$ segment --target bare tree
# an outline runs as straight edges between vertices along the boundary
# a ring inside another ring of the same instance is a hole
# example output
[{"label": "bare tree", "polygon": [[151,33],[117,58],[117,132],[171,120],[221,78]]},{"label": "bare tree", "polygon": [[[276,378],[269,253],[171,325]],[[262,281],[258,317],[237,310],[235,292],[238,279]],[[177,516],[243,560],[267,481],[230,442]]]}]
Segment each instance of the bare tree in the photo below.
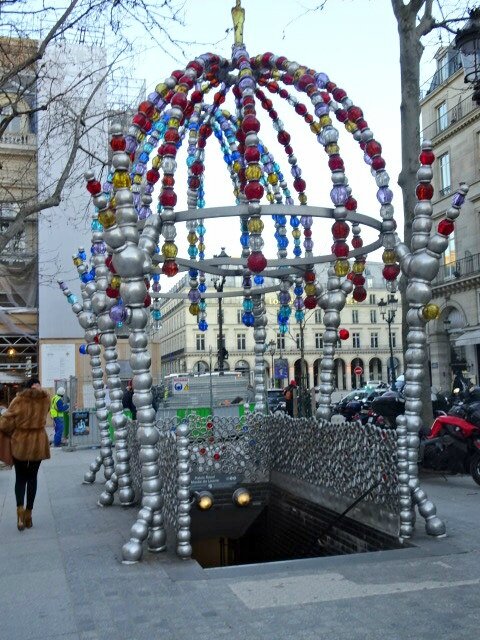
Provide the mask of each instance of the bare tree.
[{"label": "bare tree", "polygon": [[[181,11],[184,3],[167,0],[157,4],[152,0],[73,0],[61,3],[54,1],[50,4],[33,0],[2,0],[0,6],[0,142],[20,144],[31,148],[31,152],[7,161],[0,159],[0,207],[8,207],[10,214],[9,224],[3,226],[0,238],[0,253],[25,230],[26,222],[40,212],[60,205],[68,187],[86,167],[89,156],[101,161],[89,141],[95,138],[92,132],[104,126],[109,114],[108,103],[99,108],[98,93],[119,69],[124,69],[138,48],[132,28],[136,23],[143,28],[143,34],[151,34],[156,43],[165,48],[166,41],[172,50],[181,53],[181,43],[175,43],[168,31],[168,24],[182,22]],[[70,77],[64,57],[68,60],[68,42],[81,43],[108,51],[110,57],[92,54],[92,60]],[[42,184],[36,184],[36,164],[39,156],[51,162],[52,172],[44,166],[43,174],[52,177]],[[42,130],[36,139],[30,132],[35,131],[39,118],[42,122]],[[62,148],[54,148],[53,141],[58,140],[61,132]]]}]

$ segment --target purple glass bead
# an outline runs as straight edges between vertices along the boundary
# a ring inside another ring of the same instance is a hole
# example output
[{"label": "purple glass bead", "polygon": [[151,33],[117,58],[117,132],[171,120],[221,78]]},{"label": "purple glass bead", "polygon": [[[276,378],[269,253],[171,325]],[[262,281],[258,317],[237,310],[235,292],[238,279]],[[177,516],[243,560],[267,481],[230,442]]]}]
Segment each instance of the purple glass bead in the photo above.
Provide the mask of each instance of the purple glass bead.
[{"label": "purple glass bead", "polygon": [[248,88],[250,88],[254,89],[256,85],[255,81],[254,81],[253,77],[247,76],[245,76],[240,80],[239,85],[240,90],[242,91]]},{"label": "purple glass bead", "polygon": [[62,291],[66,291],[68,289],[68,285],[66,283],[62,282],[60,282],[59,285]]},{"label": "purple glass bead", "polygon": [[103,189],[104,193],[109,193],[112,191],[113,185],[109,182],[105,182],[103,186]]},{"label": "purple glass bead", "polygon": [[148,183],[144,185],[144,193],[150,195],[152,192],[153,194],[154,187],[155,185]]},{"label": "purple glass bead", "polygon": [[112,307],[109,312],[109,315],[112,321],[117,322],[123,322],[126,316],[126,311],[123,305],[119,305],[117,304]]},{"label": "purple glass bead", "polygon": [[136,209],[138,210],[141,204],[141,200],[140,195],[141,194],[135,193],[133,195],[133,203]]},{"label": "purple glass bead", "polygon": [[369,165],[373,164],[372,163],[372,160],[370,156],[366,153],[364,153],[363,159],[364,157],[364,162]]},{"label": "purple glass bead", "polygon": [[274,172],[274,168],[273,164],[269,162],[264,165],[264,168],[265,172],[269,173],[273,173]]},{"label": "purple glass bead", "polygon": [[159,98],[160,94],[157,93],[157,92],[153,92],[148,95],[148,101],[155,103],[155,101]]},{"label": "purple glass bead", "polygon": [[146,165],[142,163],[138,162],[135,166],[135,173],[136,173],[141,176],[142,175],[145,173],[146,169]]},{"label": "purple glass bead", "polygon": [[151,216],[151,212],[152,214],[150,207],[143,205],[145,206],[140,207],[139,211],[138,212],[138,219],[140,220],[144,220]]},{"label": "purple glass bead", "polygon": [[297,178],[301,176],[302,174],[302,172],[301,168],[296,165],[291,168],[291,173],[293,177]]},{"label": "purple glass bead", "polygon": [[200,292],[196,289],[191,289],[188,294],[188,298],[192,303],[196,303],[200,300],[201,296]]},{"label": "purple glass bead", "polygon": [[315,79],[316,83],[319,88],[323,89],[329,81],[329,77],[325,73],[321,72],[316,74],[315,75]]},{"label": "purple glass bead", "polygon": [[313,222],[313,217],[311,216],[301,216],[301,220],[300,218],[301,223],[304,228],[309,228],[312,226]]},{"label": "purple glass bead", "polygon": [[155,292],[160,292],[161,290],[161,285],[158,283],[153,283],[152,287],[152,291]]},{"label": "purple glass bead", "polygon": [[315,113],[318,117],[326,115],[328,115],[329,111],[329,107],[326,103],[321,102],[316,105],[315,106]]},{"label": "purple glass bead", "polygon": [[93,255],[97,255],[104,254],[106,251],[106,246],[104,242],[100,242],[96,242],[92,244],[92,253]]},{"label": "purple glass bead", "polygon": [[291,196],[287,196],[285,201],[286,205],[294,206],[294,201],[292,197]]},{"label": "purple glass bead", "polygon": [[387,187],[382,187],[378,189],[377,194],[377,200],[382,204],[387,204],[392,202],[393,196],[393,192]]},{"label": "purple glass bead", "polygon": [[137,147],[137,142],[135,138],[133,136],[127,135],[125,138],[126,146],[126,150],[125,148],[126,153],[130,154],[135,152]]},{"label": "purple glass bead", "polygon": [[294,302],[295,309],[299,310],[304,308],[304,302],[302,298],[301,297],[297,297]]},{"label": "purple glass bead", "polygon": [[281,291],[279,295],[279,300],[282,305],[286,305],[290,302],[291,298],[290,293],[287,291]]},{"label": "purple glass bead", "polygon": [[452,205],[456,207],[460,207],[464,204],[465,198],[465,197],[462,193],[458,192],[456,193],[455,193],[452,199]]},{"label": "purple glass bead", "polygon": [[312,251],[313,249],[313,240],[310,238],[306,238],[303,243],[303,245],[306,251]]},{"label": "purple glass bead", "polygon": [[345,203],[348,198],[348,192],[346,186],[334,186],[330,192],[330,196],[333,203],[336,206],[345,204]]}]

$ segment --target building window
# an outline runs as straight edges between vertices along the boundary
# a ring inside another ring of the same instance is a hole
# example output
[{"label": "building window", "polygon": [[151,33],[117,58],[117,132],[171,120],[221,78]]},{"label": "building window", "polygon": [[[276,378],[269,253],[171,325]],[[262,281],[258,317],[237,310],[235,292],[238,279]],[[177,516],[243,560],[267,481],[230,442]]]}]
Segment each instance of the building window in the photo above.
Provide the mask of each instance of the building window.
[{"label": "building window", "polygon": [[391,340],[392,348],[396,348],[396,334],[397,333],[393,332],[391,334]]},{"label": "building window", "polygon": [[323,334],[321,333],[315,333],[315,345],[316,349],[323,349]]},{"label": "building window", "polygon": [[301,338],[300,334],[296,334],[295,337],[296,348],[299,349],[301,349]]},{"label": "building window", "polygon": [[343,348],[342,347],[342,340],[339,338],[337,338],[336,344],[336,348],[339,349]]},{"label": "building window", "polygon": [[358,324],[359,320],[358,310],[352,310],[352,323],[354,324]]},{"label": "building window", "polygon": [[448,54],[446,53],[437,60],[438,78],[440,84],[446,81],[448,77]]},{"label": "building window", "polygon": [[285,348],[285,336],[280,334],[277,334],[277,349],[282,350],[286,349]]},{"label": "building window", "polygon": [[373,324],[377,323],[377,313],[376,309],[371,309],[370,312],[370,323]]},{"label": "building window", "polygon": [[440,181],[441,185],[440,194],[442,196],[448,195],[451,191],[451,183],[450,162],[450,158],[449,153],[445,153],[440,156],[439,161]]},{"label": "building window", "polygon": [[376,332],[370,334],[370,344],[371,348],[378,348],[378,333]]},{"label": "building window", "polygon": [[352,334],[352,342],[353,348],[360,348],[360,333],[356,332],[355,332],[353,333]]},{"label": "building window", "polygon": [[369,304],[371,305],[375,305],[376,303],[376,294],[372,294],[372,292],[369,296]]},{"label": "building window", "polygon": [[455,232],[452,232],[448,238],[448,244],[446,249],[443,255],[443,259],[445,274],[446,279],[454,278],[456,269],[456,257],[455,236]]},{"label": "building window", "polygon": [[205,351],[205,335],[203,334],[196,334],[196,350],[199,351]]},{"label": "building window", "polygon": [[246,334],[244,333],[240,333],[238,334],[237,335],[237,349],[240,350],[246,350]]},{"label": "building window", "polygon": [[242,321],[243,309],[237,309],[237,324],[241,325],[242,323]]},{"label": "building window", "polygon": [[315,323],[319,324],[322,320],[322,313],[320,309],[316,309],[315,312]]},{"label": "building window", "polygon": [[437,114],[437,132],[440,132],[446,129],[448,125],[447,109],[447,105],[445,101],[438,106],[436,110]]}]

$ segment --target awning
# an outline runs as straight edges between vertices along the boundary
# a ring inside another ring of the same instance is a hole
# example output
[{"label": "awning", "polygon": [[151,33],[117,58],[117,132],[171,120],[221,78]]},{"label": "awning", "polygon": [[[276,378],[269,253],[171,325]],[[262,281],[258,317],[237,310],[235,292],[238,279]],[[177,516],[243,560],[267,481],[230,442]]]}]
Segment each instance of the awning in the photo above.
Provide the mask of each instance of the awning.
[{"label": "awning", "polygon": [[466,331],[453,341],[456,347],[480,344],[480,328],[479,328],[468,331]]}]

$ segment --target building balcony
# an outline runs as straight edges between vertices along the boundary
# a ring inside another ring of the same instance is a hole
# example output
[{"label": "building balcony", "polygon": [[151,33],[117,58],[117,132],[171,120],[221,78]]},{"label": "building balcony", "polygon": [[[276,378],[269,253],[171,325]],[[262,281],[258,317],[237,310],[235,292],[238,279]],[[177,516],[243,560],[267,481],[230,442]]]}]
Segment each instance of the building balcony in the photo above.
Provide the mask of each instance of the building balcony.
[{"label": "building balcony", "polygon": [[438,274],[432,284],[434,289],[447,286],[454,289],[463,289],[468,287],[472,280],[480,279],[480,252],[455,261],[450,264],[441,266]]},{"label": "building balcony", "polygon": [[449,80],[450,77],[462,68],[460,52],[458,52],[452,57],[442,66],[427,80],[423,83],[420,89],[420,101],[425,98],[436,89]]},{"label": "building balcony", "polygon": [[461,101],[444,115],[440,117],[433,123],[424,128],[421,132],[421,140],[432,140],[437,136],[446,131],[462,119],[474,111],[478,111],[478,107],[469,95],[468,97]]},{"label": "building balcony", "polygon": [[36,139],[36,135],[33,133],[9,133],[5,132],[0,138],[0,146],[5,145],[15,147],[28,148],[35,149],[37,144]]}]

